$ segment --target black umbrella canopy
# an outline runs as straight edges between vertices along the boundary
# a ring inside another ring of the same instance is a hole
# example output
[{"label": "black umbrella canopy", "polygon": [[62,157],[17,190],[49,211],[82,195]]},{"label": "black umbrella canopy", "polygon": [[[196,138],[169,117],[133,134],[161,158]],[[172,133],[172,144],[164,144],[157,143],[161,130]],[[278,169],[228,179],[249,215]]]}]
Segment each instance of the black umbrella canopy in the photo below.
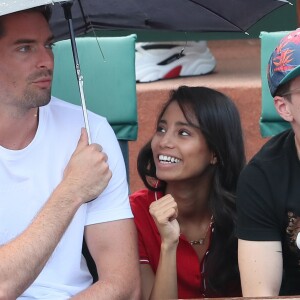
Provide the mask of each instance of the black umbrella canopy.
[{"label": "black umbrella canopy", "polygon": [[[93,29],[132,29],[155,30],[164,30],[190,32],[245,32],[253,25],[269,13],[290,2],[283,0],[185,0],[112,0],[108,1],[100,0],[74,0],[72,7],[73,24],[76,35],[87,33]],[[68,38],[68,30],[65,24],[65,19],[63,11],[58,5],[53,5],[53,16],[51,22],[52,29],[57,38]]]},{"label": "black umbrella canopy", "polygon": [[53,14],[50,23],[51,27],[56,39],[71,38],[71,41],[75,67],[81,99],[84,120],[88,135],[89,143],[91,143],[88,118],[83,88],[83,84],[75,39],[75,35],[85,34],[92,30],[103,29],[126,29],[163,30],[193,32],[230,32],[245,31],[266,15],[275,9],[290,2],[283,0],[111,0],[107,1],[101,0],[68,0],[64,1],[58,0],[0,0],[0,16],[14,12],[46,4],[53,4],[52,8]]}]

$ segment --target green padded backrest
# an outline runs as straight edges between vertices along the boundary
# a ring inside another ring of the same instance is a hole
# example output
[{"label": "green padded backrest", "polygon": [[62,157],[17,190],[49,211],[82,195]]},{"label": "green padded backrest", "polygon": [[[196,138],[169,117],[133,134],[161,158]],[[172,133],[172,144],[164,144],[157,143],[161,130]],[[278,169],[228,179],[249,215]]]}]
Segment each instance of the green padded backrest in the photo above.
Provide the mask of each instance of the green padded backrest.
[{"label": "green padded backrest", "polygon": [[260,36],[261,42],[261,69],[262,91],[262,109],[260,121],[260,129],[262,137],[267,137],[275,135],[289,128],[290,128],[290,124],[281,118],[277,112],[275,108],[272,95],[270,93],[267,80],[267,67],[270,56],[280,41],[289,31],[279,31],[277,32],[261,32]]},{"label": "green padded backrest", "polygon": [[[135,69],[135,48],[136,34],[122,37],[108,37],[104,38],[88,37],[84,37],[76,38],[76,42],[80,65],[81,72],[84,82],[84,92],[87,109],[106,117],[117,135],[118,140],[136,140],[138,127],[137,122],[137,107],[136,92]],[[79,90],[75,70],[70,40],[65,40],[56,43],[53,49],[55,60],[55,64],[52,89],[52,94],[57,97],[72,103],[81,105]]]}]

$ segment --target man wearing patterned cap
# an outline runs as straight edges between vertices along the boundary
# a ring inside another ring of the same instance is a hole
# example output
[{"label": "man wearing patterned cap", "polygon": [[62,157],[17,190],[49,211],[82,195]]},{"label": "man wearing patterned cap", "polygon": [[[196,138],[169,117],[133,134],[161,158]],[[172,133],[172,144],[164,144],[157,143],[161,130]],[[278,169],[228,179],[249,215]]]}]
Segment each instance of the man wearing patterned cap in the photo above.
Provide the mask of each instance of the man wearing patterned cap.
[{"label": "man wearing patterned cap", "polygon": [[300,295],[300,233],[300,178],[300,31],[300,27],[283,38],[270,57],[267,73],[270,92],[274,99],[274,105],[279,115],[291,125],[291,129],[285,131],[270,139],[251,160],[240,176],[237,193],[237,208],[238,212],[237,233],[239,240],[239,264],[241,276],[243,295],[247,297],[286,295]]}]

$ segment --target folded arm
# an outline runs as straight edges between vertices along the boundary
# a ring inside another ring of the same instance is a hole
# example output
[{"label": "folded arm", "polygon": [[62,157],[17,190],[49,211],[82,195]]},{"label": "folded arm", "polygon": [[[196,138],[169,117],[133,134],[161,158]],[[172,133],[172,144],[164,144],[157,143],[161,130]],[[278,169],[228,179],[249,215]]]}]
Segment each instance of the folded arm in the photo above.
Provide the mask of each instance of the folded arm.
[{"label": "folded arm", "polygon": [[96,264],[99,276],[99,280],[87,289],[75,296],[73,299],[107,299],[111,300],[116,299],[133,299],[131,300],[140,299],[141,285],[137,246],[136,230],[133,219],[126,219],[121,220],[86,226],[85,235],[88,248]]},{"label": "folded arm", "polygon": [[158,268],[155,275],[149,264],[141,264],[142,286],[143,300],[154,299],[178,299],[177,275],[176,256],[177,245],[174,245],[174,247],[169,247],[165,245],[161,245],[161,250]]},{"label": "folded arm", "polygon": [[180,228],[177,220],[178,212],[177,204],[172,196],[168,194],[156,201],[151,203],[149,211],[157,227],[161,237],[161,244],[159,261],[155,276],[150,266],[151,265],[141,265],[143,293],[143,300],[154,299],[178,299],[177,274],[177,263],[176,259],[177,247],[179,242]]},{"label": "folded arm", "polygon": [[243,297],[257,297],[278,296],[281,284],[283,268],[282,261],[282,249],[280,241],[248,241],[239,239],[238,246],[238,254],[239,266],[241,277]]},{"label": "folded arm", "polygon": [[[0,269],[0,299],[16,299],[35,279],[39,274],[61,238],[77,209],[76,205],[70,205],[75,201],[67,194],[62,197],[59,191],[56,191],[49,200],[44,207],[31,224],[22,234],[10,242],[0,247],[1,258]],[[71,204],[66,208],[67,203]]]}]

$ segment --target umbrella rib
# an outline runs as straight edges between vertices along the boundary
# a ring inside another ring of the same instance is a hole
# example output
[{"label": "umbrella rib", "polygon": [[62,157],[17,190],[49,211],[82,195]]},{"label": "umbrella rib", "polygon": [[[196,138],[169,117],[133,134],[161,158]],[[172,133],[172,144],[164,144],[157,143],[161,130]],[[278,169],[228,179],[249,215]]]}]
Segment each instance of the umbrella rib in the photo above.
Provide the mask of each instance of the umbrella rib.
[{"label": "umbrella rib", "polygon": [[79,5],[82,16],[83,19],[85,24],[86,32],[88,31],[88,27],[90,26],[91,30],[92,31],[94,36],[96,39],[98,46],[99,49],[101,53],[103,60],[106,61],[104,54],[101,47],[97,36],[93,25],[90,19],[90,16],[87,14],[86,13],[87,17],[86,19],[84,11],[81,1],[82,0],[78,0]]},{"label": "umbrella rib", "polygon": [[[213,10],[207,7],[205,4],[201,3],[201,4],[194,0],[188,0],[191,2],[195,3],[195,4],[200,6],[206,9],[216,15],[220,17],[228,22],[234,26],[239,29],[246,34],[248,34],[249,35],[246,30],[250,28],[249,27],[245,29],[242,28],[228,19],[222,15],[221,15]],[[274,1],[286,3],[292,5],[293,5],[290,1],[286,0],[274,0]],[[261,17],[257,22],[258,21],[264,17]]]},{"label": "umbrella rib", "polygon": [[[99,49],[101,53],[103,60],[106,61],[105,57],[100,44],[93,25],[90,19],[90,17],[87,13],[87,18],[85,17],[84,10],[82,5],[81,0],[78,0],[79,5],[83,20],[84,20],[86,30],[85,30],[87,33],[89,25],[94,36],[96,39],[98,46]],[[88,18],[88,22],[87,20]]]},{"label": "umbrella rib", "polygon": [[[85,16],[83,8],[81,1],[82,0],[78,0],[79,6],[83,20],[85,24],[86,32],[88,29],[88,25],[89,25]],[[89,16],[88,17],[89,19]]]},{"label": "umbrella rib", "polygon": [[220,17],[228,22],[243,32],[247,34],[246,30],[245,30],[239,26],[234,23],[223,16],[217,13],[211,9],[207,7],[203,4],[199,4],[198,2],[193,0],[188,0],[191,2],[195,3],[195,4],[200,6],[206,9],[216,15]]}]

